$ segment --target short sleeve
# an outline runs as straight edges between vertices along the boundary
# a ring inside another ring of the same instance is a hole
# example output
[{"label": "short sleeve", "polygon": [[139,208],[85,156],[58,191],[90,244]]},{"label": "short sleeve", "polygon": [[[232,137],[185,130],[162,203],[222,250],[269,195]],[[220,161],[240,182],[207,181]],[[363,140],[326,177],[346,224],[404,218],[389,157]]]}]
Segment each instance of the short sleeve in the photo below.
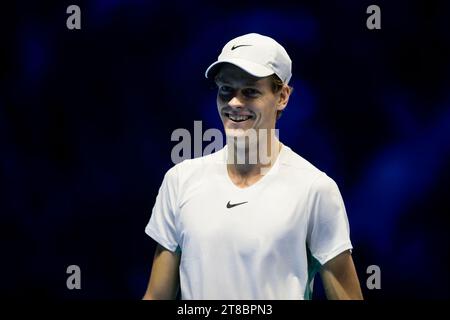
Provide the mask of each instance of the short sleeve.
[{"label": "short sleeve", "polygon": [[312,255],[323,265],[330,260],[346,250],[352,249],[352,245],[350,239],[350,235],[348,219],[343,200],[337,185],[330,177],[322,173],[311,186],[310,199],[310,215],[308,221],[308,226],[307,243]]},{"label": "short sleeve", "polygon": [[158,243],[170,251],[175,252],[178,246],[178,240],[176,224],[176,216],[178,211],[177,204],[177,185],[178,181],[176,165],[166,172],[162,183],[159,189],[150,219],[145,229],[146,234],[153,238]]}]

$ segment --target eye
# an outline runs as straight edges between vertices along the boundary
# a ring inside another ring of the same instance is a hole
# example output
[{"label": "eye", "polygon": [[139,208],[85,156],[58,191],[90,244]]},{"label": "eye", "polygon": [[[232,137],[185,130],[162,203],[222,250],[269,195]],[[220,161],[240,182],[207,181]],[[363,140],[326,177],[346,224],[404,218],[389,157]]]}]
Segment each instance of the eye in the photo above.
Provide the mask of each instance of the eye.
[{"label": "eye", "polygon": [[229,86],[223,85],[225,86],[220,86],[219,89],[219,94],[224,95],[228,95],[232,93],[233,92],[233,88]]},{"label": "eye", "polygon": [[258,90],[251,88],[246,88],[242,90],[242,92],[246,97],[253,98],[257,97],[260,93]]}]

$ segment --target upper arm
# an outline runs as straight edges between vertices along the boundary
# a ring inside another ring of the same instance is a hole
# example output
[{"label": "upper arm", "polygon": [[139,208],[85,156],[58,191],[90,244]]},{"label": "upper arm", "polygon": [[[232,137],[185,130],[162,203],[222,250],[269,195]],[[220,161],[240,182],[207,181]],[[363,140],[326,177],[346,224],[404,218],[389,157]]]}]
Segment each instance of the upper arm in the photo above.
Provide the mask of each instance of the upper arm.
[{"label": "upper arm", "polygon": [[359,282],[353,261],[350,251],[345,251],[323,265],[320,272],[326,295],[328,299],[339,300],[362,300],[363,298]]},{"label": "upper arm", "polygon": [[143,298],[145,300],[167,300],[176,298],[179,286],[179,272],[180,254],[176,252],[171,252],[158,244],[154,256],[151,274],[147,290]]}]

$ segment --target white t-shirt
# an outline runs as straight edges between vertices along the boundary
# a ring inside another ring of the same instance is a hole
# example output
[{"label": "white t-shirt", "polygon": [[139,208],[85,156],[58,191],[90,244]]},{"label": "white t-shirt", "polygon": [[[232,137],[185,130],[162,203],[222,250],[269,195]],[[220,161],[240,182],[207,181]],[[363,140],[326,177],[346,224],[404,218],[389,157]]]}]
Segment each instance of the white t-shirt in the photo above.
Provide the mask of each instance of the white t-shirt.
[{"label": "white t-shirt", "polygon": [[256,183],[243,189],[236,186],[228,176],[226,165],[227,146],[217,152],[203,157],[183,161],[167,171],[159,191],[150,220],[144,231],[163,247],[173,252],[181,250],[180,271],[181,299],[310,299],[313,279],[318,267],[344,251],[352,248],[349,235],[349,225],[343,201],[336,183],[324,173],[284,145],[272,168]]}]

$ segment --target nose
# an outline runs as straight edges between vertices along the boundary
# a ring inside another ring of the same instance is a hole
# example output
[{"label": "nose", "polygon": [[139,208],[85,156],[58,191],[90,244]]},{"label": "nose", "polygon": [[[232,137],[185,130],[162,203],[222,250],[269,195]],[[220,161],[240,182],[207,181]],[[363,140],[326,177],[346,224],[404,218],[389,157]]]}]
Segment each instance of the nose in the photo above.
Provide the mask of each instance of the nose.
[{"label": "nose", "polygon": [[228,101],[228,105],[233,108],[242,108],[243,106],[242,98],[240,96],[238,92],[237,94],[233,95],[233,97]]}]

